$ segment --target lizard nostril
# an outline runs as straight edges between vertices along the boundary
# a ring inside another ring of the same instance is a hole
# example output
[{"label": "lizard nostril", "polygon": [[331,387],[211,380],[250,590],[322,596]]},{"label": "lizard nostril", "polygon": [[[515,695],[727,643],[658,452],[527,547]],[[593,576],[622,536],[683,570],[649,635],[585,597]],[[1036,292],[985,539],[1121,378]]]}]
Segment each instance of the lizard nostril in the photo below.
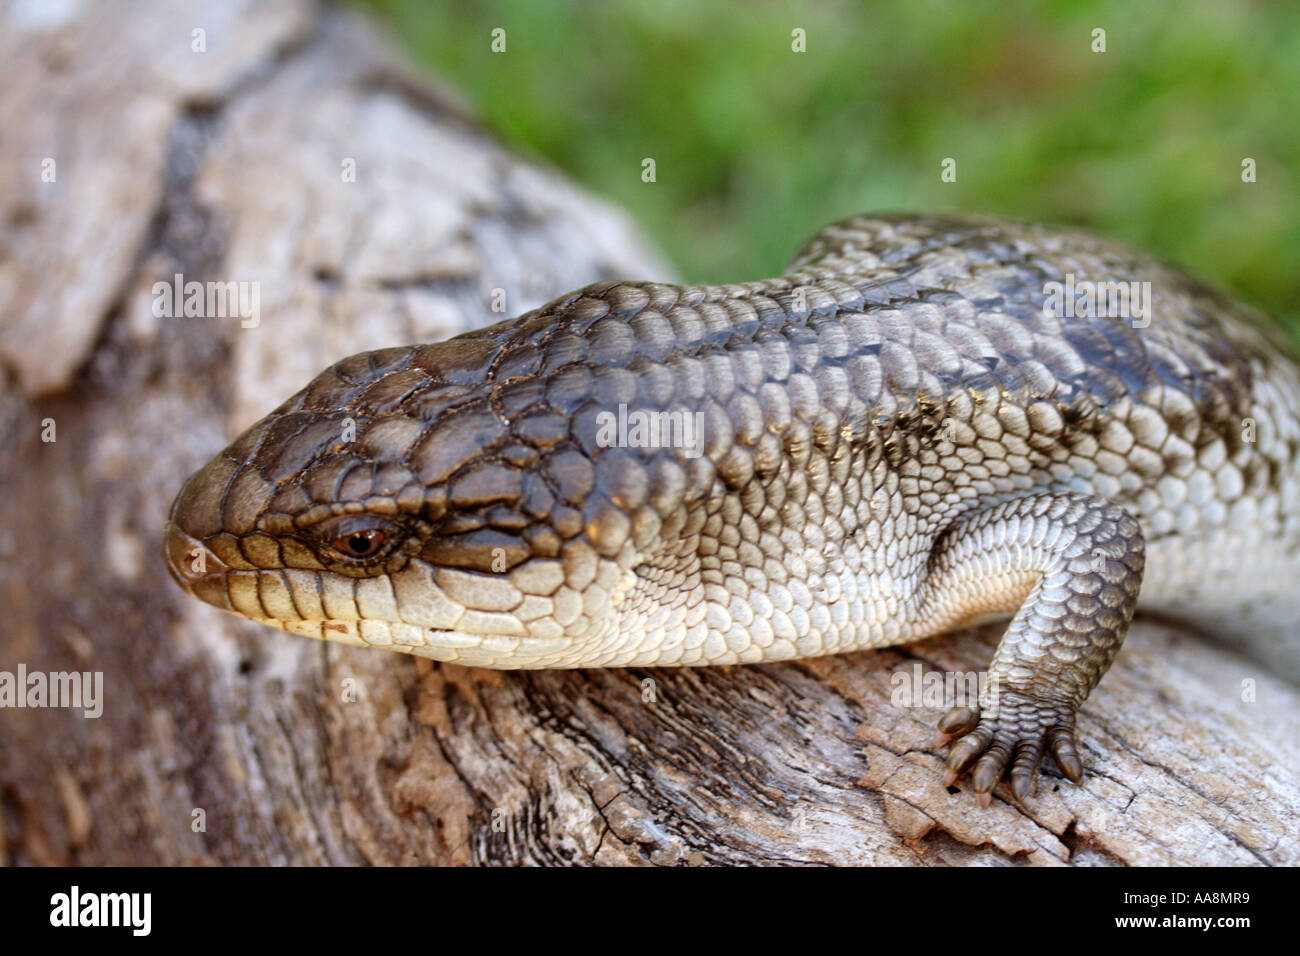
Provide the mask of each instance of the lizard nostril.
[{"label": "lizard nostril", "polygon": [[173,578],[184,590],[205,603],[227,611],[235,611],[230,602],[227,586],[227,565],[197,539],[184,532],[174,522],[169,521],[165,529],[164,546],[164,558],[169,572]]},{"label": "lizard nostril", "polygon": [[168,570],[177,583],[188,590],[191,583],[197,575],[192,571],[189,563],[197,546],[196,542],[169,520],[165,529],[163,554]]},{"label": "lizard nostril", "polygon": [[165,526],[163,549],[164,560],[170,574],[181,587],[205,601],[221,607],[227,607],[223,578],[229,567],[198,539],[185,532],[172,517]]}]

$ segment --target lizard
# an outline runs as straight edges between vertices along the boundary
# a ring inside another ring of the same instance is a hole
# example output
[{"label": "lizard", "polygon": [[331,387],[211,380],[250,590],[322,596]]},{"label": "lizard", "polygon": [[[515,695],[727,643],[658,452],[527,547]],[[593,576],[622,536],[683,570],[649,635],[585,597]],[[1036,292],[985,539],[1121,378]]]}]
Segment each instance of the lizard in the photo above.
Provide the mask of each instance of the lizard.
[{"label": "lizard", "polygon": [[1018,800],[1032,794],[1046,753],[1072,782],[1082,781],[1075,714],[1113,661],[1137,608],[1188,619],[1296,679],[1296,576],[1300,568],[1300,373],[1288,345],[1264,316],[1185,272],[1119,242],[1074,229],[955,214],[888,214],[849,218],[817,233],[778,278],[716,286],[606,280],[569,293],[520,317],[442,341],[361,353],[338,362],[248,430],[188,480],[172,505],[164,536],[164,558],[176,582],[201,601],[294,634],[493,669],[741,664],[840,653],[912,642],[992,618],[1010,618],[988,670],[990,692],[949,710],[939,723],[950,783],[967,772],[981,804],[1004,778]]}]

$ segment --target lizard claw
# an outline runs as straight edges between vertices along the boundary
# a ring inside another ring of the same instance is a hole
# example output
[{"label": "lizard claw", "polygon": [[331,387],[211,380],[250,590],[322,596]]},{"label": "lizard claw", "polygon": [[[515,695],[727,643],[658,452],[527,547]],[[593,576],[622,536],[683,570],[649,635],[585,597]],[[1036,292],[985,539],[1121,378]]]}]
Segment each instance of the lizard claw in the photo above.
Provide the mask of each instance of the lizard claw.
[{"label": "lizard claw", "polygon": [[1038,770],[1044,752],[1050,750],[1063,774],[1076,784],[1082,781],[1082,764],[1074,734],[1074,707],[1004,690],[999,696],[995,705],[982,712],[970,707],[953,707],[939,722],[940,733],[956,738],[949,753],[944,783],[948,787],[963,773],[969,770],[973,787],[982,808],[990,804],[992,791],[999,781],[1008,776],[1014,798],[1022,800],[1036,792]]}]

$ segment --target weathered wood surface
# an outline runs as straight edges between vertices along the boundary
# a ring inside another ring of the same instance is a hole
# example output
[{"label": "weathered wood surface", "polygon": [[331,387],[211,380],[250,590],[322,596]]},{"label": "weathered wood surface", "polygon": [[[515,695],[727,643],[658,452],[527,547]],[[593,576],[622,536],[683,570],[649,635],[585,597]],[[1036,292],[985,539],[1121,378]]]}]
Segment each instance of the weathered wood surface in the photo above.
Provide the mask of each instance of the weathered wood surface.
[{"label": "weathered wood surface", "polygon": [[[666,270],[616,213],[502,151],[452,98],[415,78],[362,22],[303,1],[186,6],[164,3],[13,5],[0,29],[6,80],[0,87],[0,494],[6,514],[0,526],[0,670],[103,671],[106,703],[98,721],[67,710],[0,709],[0,863],[59,863],[1079,863],[1300,863],[1300,692],[1239,657],[1166,626],[1142,621],[1079,720],[1089,776],[1081,788],[1051,777],[1025,809],[1001,797],[981,812],[970,795],[941,787],[942,757],[931,748],[940,708],[892,705],[891,678],[902,670],[976,670],[988,660],[996,635],[986,630],[894,650],[778,665],[694,670],[496,673],[311,642],[240,621],[186,598],[168,580],[158,550],[164,513],[182,480],[233,436],[336,358],[363,349],[436,338],[490,320],[489,290],[505,288],[512,315],[584,282],[617,275],[663,278]],[[236,319],[154,318],[151,286],[180,272],[188,279],[260,282],[261,324],[245,330]],[[207,52],[192,51],[193,29],[205,29]],[[55,420],[57,441],[41,442],[43,420]],[[43,159],[56,160],[55,182],[41,181]],[[356,160],[356,183],[340,175],[347,159]]]}]

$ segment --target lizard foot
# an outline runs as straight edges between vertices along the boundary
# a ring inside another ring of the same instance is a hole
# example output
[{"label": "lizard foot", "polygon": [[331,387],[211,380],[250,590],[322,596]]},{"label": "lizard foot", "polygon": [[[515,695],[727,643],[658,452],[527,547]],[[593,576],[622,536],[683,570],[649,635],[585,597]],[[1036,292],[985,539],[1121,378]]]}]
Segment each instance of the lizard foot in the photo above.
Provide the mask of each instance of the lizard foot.
[{"label": "lizard foot", "polygon": [[1050,750],[1063,774],[1076,784],[1082,781],[1082,764],[1074,734],[1075,708],[1067,703],[1049,701],[1010,691],[1002,691],[994,706],[981,710],[969,707],[955,707],[947,712],[937,726],[948,741],[957,738],[949,753],[944,784],[949,787],[963,773],[969,769],[974,790],[981,806],[987,807],[991,802],[991,792],[1008,771],[1013,794],[1018,801],[1036,792],[1038,770],[1044,750]]}]

